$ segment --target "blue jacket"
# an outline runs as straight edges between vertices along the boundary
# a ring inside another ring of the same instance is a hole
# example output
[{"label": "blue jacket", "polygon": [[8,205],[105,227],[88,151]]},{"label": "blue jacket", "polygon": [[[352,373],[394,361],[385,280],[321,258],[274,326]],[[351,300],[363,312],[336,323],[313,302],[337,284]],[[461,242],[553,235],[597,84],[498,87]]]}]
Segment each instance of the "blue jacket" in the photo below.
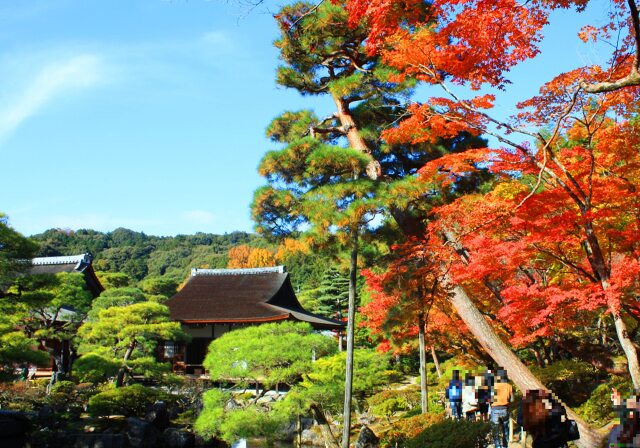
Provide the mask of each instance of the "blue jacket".
[{"label": "blue jacket", "polygon": [[[447,387],[445,391],[445,397],[451,401],[462,401],[462,389],[463,385],[461,380],[456,380],[452,379]],[[458,392],[458,396],[456,397],[452,397],[450,391],[452,387],[457,387]]]}]

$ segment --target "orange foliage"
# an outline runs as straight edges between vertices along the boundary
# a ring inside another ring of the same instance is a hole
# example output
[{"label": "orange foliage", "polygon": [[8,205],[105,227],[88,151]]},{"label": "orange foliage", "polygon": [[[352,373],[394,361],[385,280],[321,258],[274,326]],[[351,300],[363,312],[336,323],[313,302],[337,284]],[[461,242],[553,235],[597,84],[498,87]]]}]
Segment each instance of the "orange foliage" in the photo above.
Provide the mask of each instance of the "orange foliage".
[{"label": "orange foliage", "polygon": [[274,252],[267,249],[261,248],[255,248],[245,245],[240,245],[230,249],[228,253],[228,263],[227,267],[231,269],[244,268],[270,267],[276,265]]}]

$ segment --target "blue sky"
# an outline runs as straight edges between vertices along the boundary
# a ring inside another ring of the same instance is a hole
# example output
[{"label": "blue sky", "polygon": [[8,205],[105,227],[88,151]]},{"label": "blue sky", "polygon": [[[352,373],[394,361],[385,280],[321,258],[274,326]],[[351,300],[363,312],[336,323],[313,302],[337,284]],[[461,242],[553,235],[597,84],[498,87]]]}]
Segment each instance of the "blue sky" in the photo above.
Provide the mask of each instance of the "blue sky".
[{"label": "blue sky", "polygon": [[[264,182],[256,171],[260,158],[273,145],[264,138],[264,129],[272,118],[287,109],[315,108],[321,117],[331,109],[328,100],[308,100],[275,85],[274,74],[278,59],[271,42],[278,36],[274,20],[263,7],[245,15],[237,5],[214,0],[19,0],[0,2],[0,211],[8,215],[13,228],[27,235],[53,228],[89,228],[106,231],[122,226],[154,235],[188,234],[198,231],[218,233],[252,229],[249,210],[253,190]],[[602,57],[595,47],[582,45],[574,37],[580,22],[588,21],[569,12],[557,15],[557,25],[548,31],[541,56],[513,71],[514,87],[499,97],[499,114],[513,113],[515,102],[534,94],[541,83],[552,75]],[[592,12],[590,18],[604,17],[602,6]]]}]

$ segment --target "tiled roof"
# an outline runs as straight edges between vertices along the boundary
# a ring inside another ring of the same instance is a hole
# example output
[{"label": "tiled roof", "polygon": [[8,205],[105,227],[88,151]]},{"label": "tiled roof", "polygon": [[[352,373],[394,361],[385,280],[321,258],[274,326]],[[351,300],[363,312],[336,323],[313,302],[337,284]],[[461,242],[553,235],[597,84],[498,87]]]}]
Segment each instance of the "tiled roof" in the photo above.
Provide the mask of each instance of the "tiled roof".
[{"label": "tiled roof", "polygon": [[31,275],[46,274],[55,274],[63,272],[69,273],[74,272],[83,273],[86,280],[87,286],[96,298],[104,289],[100,282],[96,276],[92,266],[92,258],[90,254],[86,253],[84,254],[69,256],[43,257],[33,258],[31,261],[32,266],[28,272]]},{"label": "tiled roof", "polygon": [[304,310],[296,298],[288,275],[283,266],[271,268],[247,269],[222,269],[210,270],[194,269],[186,285],[166,303],[170,310],[171,318],[186,323],[240,323],[263,322],[292,319],[309,322],[316,328],[340,328],[341,323],[315,315]]}]

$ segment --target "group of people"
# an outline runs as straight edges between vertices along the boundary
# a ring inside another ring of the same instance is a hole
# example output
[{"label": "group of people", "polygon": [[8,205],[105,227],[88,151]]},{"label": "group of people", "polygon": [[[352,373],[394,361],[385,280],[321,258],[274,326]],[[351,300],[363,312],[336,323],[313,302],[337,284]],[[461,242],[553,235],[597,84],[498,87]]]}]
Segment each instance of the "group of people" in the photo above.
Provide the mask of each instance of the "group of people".
[{"label": "group of people", "polygon": [[625,401],[620,393],[614,388],[612,391],[611,397],[614,410],[618,419],[618,423],[613,428],[609,436],[608,447],[613,448],[640,448],[640,393],[631,394]]},{"label": "group of people", "polygon": [[509,384],[506,371],[499,369],[495,374],[490,370],[478,376],[468,372],[463,382],[457,369],[453,371],[451,380],[445,391],[445,395],[448,400],[450,416],[455,419],[461,419],[485,421],[490,420],[494,426],[494,441],[496,448],[507,448],[509,435],[509,419],[508,406],[514,399],[513,387]]},{"label": "group of people", "polygon": [[[493,437],[495,448],[509,448],[509,406],[514,400],[514,391],[508,380],[506,371],[499,368],[495,374],[491,370],[479,375],[468,373],[462,382],[459,371],[453,371],[452,378],[445,392],[449,405],[450,416],[455,419],[486,421],[490,420],[493,426]],[[567,442],[580,438],[576,423],[568,418],[564,408],[551,392],[543,390],[530,390],[525,393],[518,411],[518,422],[527,433],[531,434],[533,441],[533,448],[566,448]]]}]

